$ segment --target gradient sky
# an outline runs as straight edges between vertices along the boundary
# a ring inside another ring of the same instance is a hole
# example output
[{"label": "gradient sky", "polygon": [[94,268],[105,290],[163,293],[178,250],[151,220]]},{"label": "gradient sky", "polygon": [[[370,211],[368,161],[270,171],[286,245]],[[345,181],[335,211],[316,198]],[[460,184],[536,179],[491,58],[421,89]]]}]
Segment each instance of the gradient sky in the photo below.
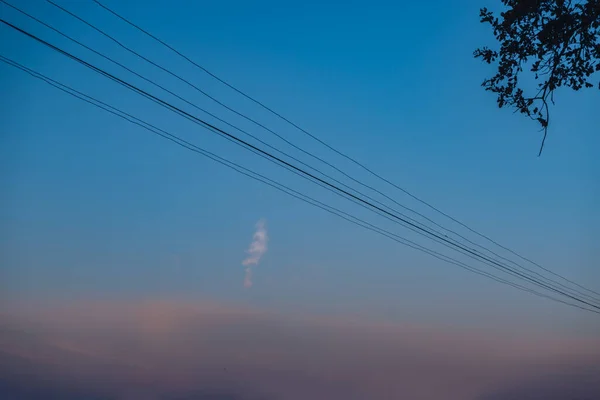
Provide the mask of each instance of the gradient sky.
[{"label": "gradient sky", "polygon": [[600,347],[597,340],[549,340],[538,335],[503,335],[428,328],[334,318],[296,317],[244,307],[205,303],[201,305],[154,301],[142,303],[106,302],[102,304],[79,303],[59,308],[43,308],[41,312],[21,311],[18,315],[0,314],[0,396],[9,399],[36,399],[184,400],[263,400],[340,399],[349,400],[406,398],[424,400],[496,400],[527,399],[534,400],[593,399],[600,390]]},{"label": "gradient sky", "polygon": [[[284,310],[353,314],[386,319],[502,329],[567,331],[571,334],[599,335],[600,320],[589,314],[525,294],[426,256],[270,189],[69,96],[3,63],[0,67],[0,176],[2,188],[0,200],[0,297],[5,301],[33,301],[160,298],[213,299]],[[216,2],[125,2],[106,0],[106,4],[170,43],[185,54],[321,138],[448,213],[550,269],[599,290],[600,165],[597,114],[600,104],[597,91],[558,93],[543,157],[536,157],[542,135],[532,121],[497,107],[493,95],[483,91],[479,83],[494,70],[471,57],[476,46],[493,43],[490,31],[478,21],[478,7],[498,5],[497,0],[382,3],[316,2],[299,3],[222,1]],[[118,106],[202,146],[362,216],[369,215],[211,134],[132,94],[6,27],[0,27],[0,54]],[[374,184],[379,182],[178,58],[88,1],[60,0],[60,4],[101,27],[140,52],[183,75],[219,99],[273,127],[284,136]],[[44,2],[13,0],[14,4],[169,87],[228,120],[291,152],[281,141],[224,110],[176,80],[133,57],[99,34]],[[6,19],[90,61],[157,93],[156,89],[2,5],[0,13]],[[242,261],[258,220],[265,219],[269,235],[269,250],[255,269],[253,288],[244,289]],[[380,185],[402,202],[429,215],[430,211],[399,191]]]}]

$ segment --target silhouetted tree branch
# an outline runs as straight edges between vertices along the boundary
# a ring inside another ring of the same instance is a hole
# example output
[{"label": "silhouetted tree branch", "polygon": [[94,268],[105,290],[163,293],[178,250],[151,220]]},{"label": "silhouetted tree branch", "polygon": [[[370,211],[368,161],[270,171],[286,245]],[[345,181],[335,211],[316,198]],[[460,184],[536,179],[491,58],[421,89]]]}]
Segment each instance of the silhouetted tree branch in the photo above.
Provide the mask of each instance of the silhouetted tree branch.
[{"label": "silhouetted tree branch", "polygon": [[[484,89],[497,94],[498,107],[512,107],[539,123],[544,133],[538,156],[542,153],[549,123],[549,102],[554,103],[554,91],[558,88],[564,86],[577,90],[594,87],[591,78],[594,73],[600,71],[600,0],[575,1],[557,0],[501,0],[506,9],[499,18],[486,8],[480,10],[481,22],[492,26],[494,35],[500,46],[498,52],[485,46],[475,50],[474,56],[489,64],[495,63],[498,67],[496,74],[482,83]],[[526,95],[519,85],[519,74],[527,67],[536,79],[538,91],[534,96]]]}]

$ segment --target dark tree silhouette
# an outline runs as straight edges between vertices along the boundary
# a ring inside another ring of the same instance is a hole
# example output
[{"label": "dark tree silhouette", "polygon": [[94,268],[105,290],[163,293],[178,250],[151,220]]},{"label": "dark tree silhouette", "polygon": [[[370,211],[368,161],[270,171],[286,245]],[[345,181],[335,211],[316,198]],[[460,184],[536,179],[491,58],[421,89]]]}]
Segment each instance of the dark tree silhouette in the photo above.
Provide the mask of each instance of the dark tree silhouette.
[{"label": "dark tree silhouette", "polygon": [[[506,9],[499,17],[484,7],[480,11],[481,22],[491,26],[495,37],[499,44],[499,51],[484,47],[475,50],[474,56],[489,64],[497,64],[498,69],[494,76],[483,81],[482,85],[486,90],[497,94],[498,107],[511,107],[539,123],[543,132],[543,139],[538,153],[541,155],[546,137],[549,121],[549,102],[554,103],[554,92],[557,88],[565,86],[577,91],[583,88],[591,88],[595,86],[591,81],[592,75],[600,70],[600,0],[567,1],[563,0],[501,0]],[[537,87],[527,96],[519,81],[519,74],[525,69],[529,69],[536,81]]]}]

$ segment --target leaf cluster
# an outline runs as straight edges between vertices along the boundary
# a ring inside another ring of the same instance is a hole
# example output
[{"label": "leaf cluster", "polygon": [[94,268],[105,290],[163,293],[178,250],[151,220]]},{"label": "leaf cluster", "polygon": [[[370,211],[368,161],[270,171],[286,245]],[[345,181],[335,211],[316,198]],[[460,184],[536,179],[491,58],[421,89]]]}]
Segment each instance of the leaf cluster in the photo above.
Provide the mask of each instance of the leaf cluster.
[{"label": "leaf cluster", "polygon": [[[540,151],[541,155],[549,122],[549,102],[554,104],[554,91],[565,86],[577,91],[582,89],[595,87],[592,79],[600,69],[600,0],[575,1],[557,0],[501,0],[506,9],[497,16],[486,8],[480,10],[481,23],[490,25],[500,48],[496,51],[484,46],[476,50],[473,55],[489,64],[497,64],[497,73],[482,83],[485,90],[496,93],[499,108],[510,107],[536,121],[541,125],[544,135]],[[537,82],[537,93],[525,93],[519,82],[519,75],[524,69],[528,69]],[[600,81],[597,86],[600,90]]]}]

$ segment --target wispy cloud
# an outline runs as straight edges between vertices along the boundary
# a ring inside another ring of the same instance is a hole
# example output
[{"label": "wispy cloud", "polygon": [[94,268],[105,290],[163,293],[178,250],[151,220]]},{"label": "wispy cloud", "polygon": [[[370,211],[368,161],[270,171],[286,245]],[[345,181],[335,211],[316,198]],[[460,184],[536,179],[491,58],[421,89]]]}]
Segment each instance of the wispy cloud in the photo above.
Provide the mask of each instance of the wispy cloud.
[{"label": "wispy cloud", "polygon": [[242,261],[242,265],[245,266],[245,270],[244,287],[249,288],[253,285],[252,278],[252,266],[255,266],[259,264],[260,260],[267,250],[267,245],[268,239],[265,221],[262,219],[256,223],[256,230],[253,236],[253,240],[247,251],[248,256]]}]

